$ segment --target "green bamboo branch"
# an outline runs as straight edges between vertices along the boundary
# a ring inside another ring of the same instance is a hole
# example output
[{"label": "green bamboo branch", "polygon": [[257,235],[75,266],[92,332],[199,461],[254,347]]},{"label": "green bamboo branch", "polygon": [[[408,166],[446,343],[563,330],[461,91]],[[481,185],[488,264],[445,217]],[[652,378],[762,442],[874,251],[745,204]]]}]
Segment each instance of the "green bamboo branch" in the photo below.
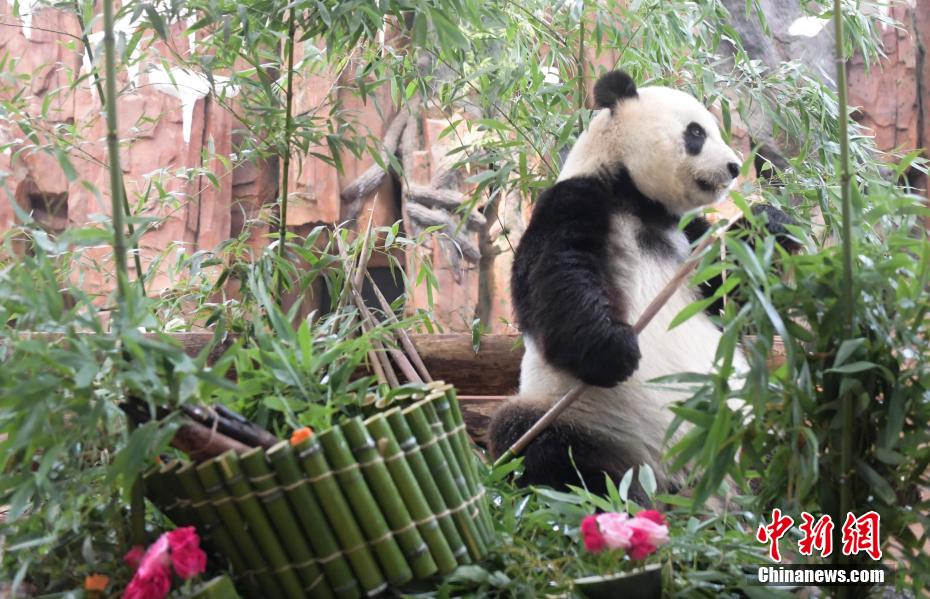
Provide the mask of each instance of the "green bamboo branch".
[{"label": "green bamboo branch", "polygon": [[[80,4],[75,0],[74,7],[81,32],[80,38],[86,55],[91,66],[91,75],[103,109],[106,113],[108,104],[101,79],[95,65],[94,54],[86,31],[86,27]],[[141,293],[145,295],[144,273],[142,268],[138,242],[135,236],[135,230],[133,224],[128,219],[132,216],[125,185],[121,170],[118,172],[122,197],[122,205],[127,221],[128,234],[132,240],[133,257],[137,275],[137,280]]]},{"label": "green bamboo branch", "polygon": [[128,271],[126,257],[126,244],[124,232],[124,219],[121,170],[119,152],[116,101],[117,95],[116,82],[115,38],[113,33],[114,21],[113,0],[108,0],[104,3],[104,31],[106,100],[105,98],[107,133],[106,137],[109,159],[109,171],[111,202],[111,217],[113,229],[113,243],[117,282],[117,303],[121,316],[125,316],[126,300],[128,296]]},{"label": "green bamboo branch", "polygon": [[[282,179],[279,212],[279,223],[278,250],[280,258],[284,260],[286,256],[286,239],[288,196],[288,185],[291,157],[291,146],[290,142],[293,124],[292,106],[293,102],[293,79],[294,53],[296,26],[295,12],[291,7],[289,16],[288,37],[286,44],[287,64],[286,88],[285,127],[285,153],[283,157]],[[278,273],[277,292],[279,303],[283,301],[284,279],[279,267]]]},{"label": "green bamboo branch", "polygon": [[[104,33],[106,88],[106,114],[111,204],[111,219],[113,230],[113,245],[117,284],[116,293],[116,301],[119,311],[115,324],[117,333],[121,332],[125,322],[129,289],[123,214],[123,192],[119,152],[116,100],[117,98],[113,0],[105,0],[104,5]],[[130,515],[132,540],[133,544],[144,544],[145,539],[144,516],[144,483],[141,476],[137,476],[130,484]],[[130,423],[130,432],[135,428]]]},{"label": "green bamboo branch", "polygon": [[[839,108],[840,186],[842,218],[843,266],[842,294],[841,299],[844,305],[845,336],[850,339],[854,333],[853,253],[852,220],[850,190],[851,179],[849,161],[848,116],[846,65],[844,46],[844,28],[841,0],[834,0],[835,51],[837,67],[837,88]],[[853,484],[852,475],[854,423],[853,418],[854,398],[850,393],[840,398],[842,424],[840,454],[840,479],[839,518],[843,518],[853,507]],[[841,587],[840,597],[849,596],[849,590],[845,587]],[[839,561],[845,561],[845,557],[836,551]]]}]

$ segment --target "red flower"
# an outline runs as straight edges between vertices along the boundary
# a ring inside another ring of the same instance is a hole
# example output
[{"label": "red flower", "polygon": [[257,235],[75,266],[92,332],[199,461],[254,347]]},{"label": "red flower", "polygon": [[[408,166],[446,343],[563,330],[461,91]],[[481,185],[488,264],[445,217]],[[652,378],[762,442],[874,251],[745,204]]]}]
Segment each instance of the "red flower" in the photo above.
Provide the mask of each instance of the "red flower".
[{"label": "red flower", "polygon": [[125,563],[130,566],[133,570],[137,570],[143,557],[146,549],[140,545],[135,545],[122,558]]},{"label": "red flower", "polygon": [[[169,545],[166,535],[162,536],[146,550],[140,561],[135,574],[123,594],[123,599],[162,599],[170,592],[171,582]],[[132,549],[127,555],[135,553]]]},{"label": "red flower", "polygon": [[637,518],[644,518],[649,520],[659,525],[665,525],[666,523],[663,515],[659,512],[655,510],[643,510],[636,515]]},{"label": "red flower", "polygon": [[171,551],[171,561],[178,576],[185,580],[189,579],[204,572],[206,567],[206,555],[199,545],[200,541],[194,527],[185,527],[177,529],[166,534]]},{"label": "red flower", "polygon": [[170,573],[167,567],[152,570],[149,575],[144,577],[137,575],[133,577],[123,594],[123,599],[163,599],[170,592],[171,580]]},{"label": "red flower", "polygon": [[590,515],[583,518],[581,525],[581,530],[585,547],[589,551],[593,553],[601,552],[606,546],[606,541],[599,528],[596,516]]}]

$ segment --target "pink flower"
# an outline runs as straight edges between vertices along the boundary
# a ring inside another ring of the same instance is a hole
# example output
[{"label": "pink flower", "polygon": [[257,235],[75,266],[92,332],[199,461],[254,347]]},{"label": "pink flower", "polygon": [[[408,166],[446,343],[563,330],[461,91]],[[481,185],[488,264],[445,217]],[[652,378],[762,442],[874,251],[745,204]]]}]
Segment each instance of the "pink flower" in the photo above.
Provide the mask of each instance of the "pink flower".
[{"label": "pink flower", "polygon": [[171,558],[175,571],[181,579],[186,580],[205,572],[207,558],[205,553],[200,547],[200,540],[194,527],[183,527],[170,532],[165,535],[170,546],[171,552]]},{"label": "pink flower", "polygon": [[[135,574],[123,594],[123,599],[162,599],[170,592],[171,581],[169,549],[169,544],[166,535],[162,536],[146,550],[139,563]],[[132,550],[128,553],[133,554]]]},{"label": "pink flower", "polygon": [[628,524],[630,520],[628,515],[624,513],[604,513],[597,516],[597,522],[604,537],[606,543],[609,548],[626,550],[630,548],[633,531]]},{"label": "pink flower", "polygon": [[145,548],[140,545],[134,545],[121,559],[134,570],[138,569],[145,552]]},{"label": "pink flower", "polygon": [[582,519],[581,526],[581,530],[585,547],[589,551],[593,553],[601,552],[606,546],[605,537],[601,534],[596,516],[590,515]]},{"label": "pink flower", "polygon": [[169,593],[171,584],[171,578],[168,568],[152,571],[150,575],[146,577],[141,577],[137,575],[133,577],[123,594],[123,599],[163,599]]},{"label": "pink flower", "polygon": [[[628,526],[632,531],[630,555],[633,559],[640,560],[655,552],[658,547],[668,542],[668,528],[664,523],[664,518],[656,512],[650,511],[646,516],[638,515],[629,521]],[[655,518],[660,519],[663,523],[656,523]]]},{"label": "pink flower", "polygon": [[625,550],[634,560],[640,560],[655,552],[657,548],[668,542],[668,528],[662,515],[654,510],[646,510],[631,518],[627,513],[604,513],[594,516],[587,516],[582,520],[581,529],[586,550],[596,553],[606,548]]}]

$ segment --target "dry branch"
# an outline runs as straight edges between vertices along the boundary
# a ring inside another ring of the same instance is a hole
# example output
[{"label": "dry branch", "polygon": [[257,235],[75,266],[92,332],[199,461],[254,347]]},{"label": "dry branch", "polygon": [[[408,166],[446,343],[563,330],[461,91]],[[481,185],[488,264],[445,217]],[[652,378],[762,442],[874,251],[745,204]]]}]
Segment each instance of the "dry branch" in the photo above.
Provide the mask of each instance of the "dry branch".
[{"label": "dry branch", "polygon": [[[425,186],[410,184],[408,188],[408,200],[419,204],[425,207],[441,209],[451,213],[458,211],[466,199],[465,195],[458,191],[445,189],[436,189]],[[480,231],[486,226],[486,219],[480,212],[472,211],[464,216],[466,228],[473,231]]]},{"label": "dry branch", "polygon": [[[373,164],[341,191],[340,197],[344,206],[343,217],[349,221],[357,218],[363,203],[371,194],[375,192],[384,180],[387,173],[379,164]],[[408,122],[408,118],[416,108],[416,103],[412,102],[405,109],[401,109],[390,123],[382,141],[383,146],[381,156],[381,162],[387,166],[390,162],[390,156],[397,153],[401,137]]]},{"label": "dry branch", "polygon": [[428,208],[416,203],[408,202],[406,207],[408,215],[415,224],[421,227],[442,226],[442,232],[455,242],[462,256],[470,263],[475,264],[480,260],[480,253],[477,247],[462,234],[456,232],[457,226],[448,213],[442,210]]}]

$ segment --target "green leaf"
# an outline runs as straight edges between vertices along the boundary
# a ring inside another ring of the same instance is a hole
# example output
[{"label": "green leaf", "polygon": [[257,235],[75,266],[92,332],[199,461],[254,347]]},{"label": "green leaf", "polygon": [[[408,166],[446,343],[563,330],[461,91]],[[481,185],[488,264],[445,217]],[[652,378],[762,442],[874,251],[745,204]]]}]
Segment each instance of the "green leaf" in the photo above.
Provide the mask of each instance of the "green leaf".
[{"label": "green leaf", "polygon": [[673,329],[693,316],[703,311],[717,300],[712,297],[693,302],[688,305],[675,316],[669,325],[668,330]]},{"label": "green leaf", "polygon": [[850,374],[862,372],[873,369],[878,367],[878,365],[872,362],[864,361],[858,361],[842,366],[828,369],[824,372],[828,372],[844,374]]},{"label": "green leaf", "polygon": [[625,502],[628,501],[629,493],[629,489],[632,483],[633,477],[633,468],[629,468],[626,472],[622,478],[618,486],[618,490],[620,498]]},{"label": "green leaf", "polygon": [[870,466],[860,458],[856,458],[856,471],[867,483],[873,492],[883,500],[887,504],[892,505],[896,505],[896,496],[894,491],[890,484]]},{"label": "green leaf", "polygon": [[856,338],[854,339],[847,339],[843,341],[837,351],[835,359],[832,366],[836,368],[844,364],[847,359],[860,347],[865,343],[865,338]]},{"label": "green leaf", "polygon": [[648,497],[652,498],[656,492],[657,486],[656,478],[652,469],[648,464],[644,464],[639,467],[638,478],[639,482],[647,496]]}]

